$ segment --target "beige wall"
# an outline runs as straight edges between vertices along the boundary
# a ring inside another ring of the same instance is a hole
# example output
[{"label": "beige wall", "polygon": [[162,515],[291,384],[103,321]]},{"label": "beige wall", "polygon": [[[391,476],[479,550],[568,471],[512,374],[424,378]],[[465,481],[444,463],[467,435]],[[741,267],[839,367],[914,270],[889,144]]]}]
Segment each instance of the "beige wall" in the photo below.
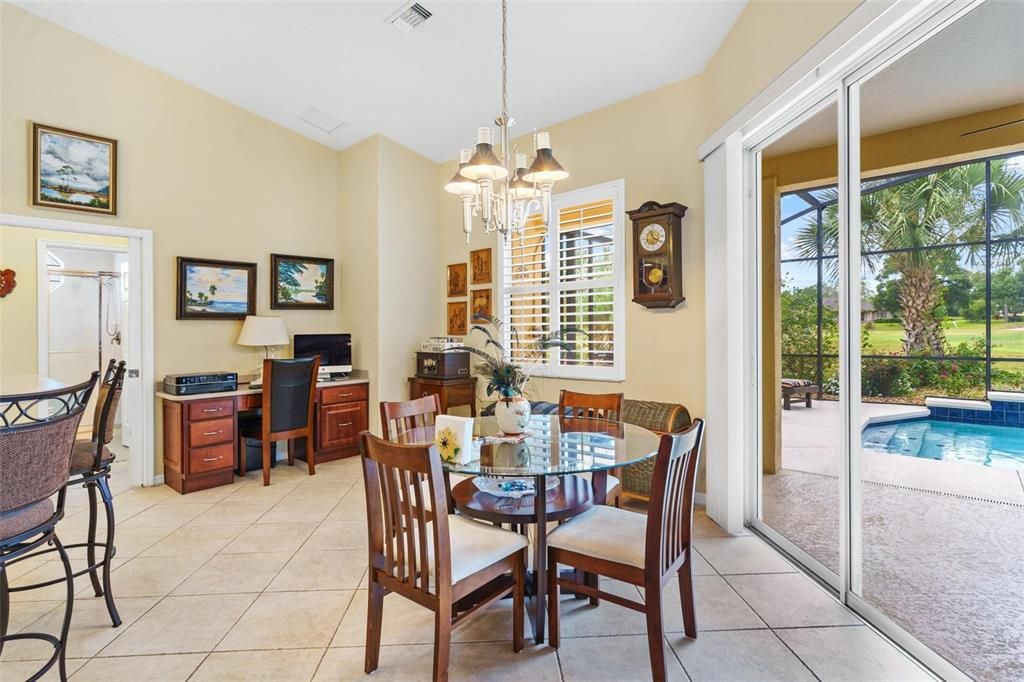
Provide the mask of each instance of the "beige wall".
[{"label": "beige wall", "polygon": [[715,131],[749,101],[780,75],[860,4],[862,0],[750,0],[703,73],[703,96],[705,103],[704,131],[708,136]]},{"label": "beige wall", "polygon": [[[16,8],[3,3],[3,107],[0,118],[4,172],[0,203],[1,212],[49,218],[148,228],[154,231],[156,374],[203,370],[251,370],[258,362],[258,353],[235,345],[241,322],[175,320],[175,258],[181,255],[258,262],[257,312],[269,315],[269,259],[272,252],[332,257],[337,254],[336,152]],[[103,217],[73,211],[32,208],[29,201],[30,133],[33,120],[118,139],[119,216]],[[340,312],[277,311],[292,332],[333,331],[339,327]]]},{"label": "beige wall", "polygon": [[[685,302],[673,310],[649,310],[632,302],[631,283],[626,289],[626,379],[623,383],[555,380],[535,380],[532,399],[557,400],[560,387],[591,392],[624,392],[627,397],[685,403],[694,415],[704,414],[704,359],[703,182],[701,165],[696,161],[694,149],[703,139],[703,117],[700,79],[694,77],[548,128],[559,160],[572,173],[569,179],[558,184],[557,191],[565,191],[619,179],[625,180],[625,210],[635,209],[648,200],[677,201],[690,207],[683,221],[683,269]],[[448,195],[442,199],[439,242],[443,253],[436,280],[443,283],[446,263],[468,262],[468,250],[496,245],[496,236],[483,234],[478,222],[473,233],[472,244],[467,247],[461,227],[461,206],[457,198]],[[436,176],[438,188],[453,175],[456,164],[445,164]],[[632,238],[627,239],[627,266],[631,274]],[[529,149],[529,138],[519,139],[519,149]],[[443,305],[438,308],[439,324],[445,322]],[[495,299],[495,313],[500,315],[500,302]],[[631,234],[631,223],[626,222],[627,234]]]},{"label": "beige wall", "polygon": [[13,269],[17,274],[17,285],[14,291],[0,302],[0,382],[6,374],[36,374],[38,368],[37,335],[38,313],[38,274],[40,265],[37,256],[37,246],[39,241],[127,247],[127,240],[123,238],[94,236],[45,230],[18,228],[0,225],[0,269]]}]

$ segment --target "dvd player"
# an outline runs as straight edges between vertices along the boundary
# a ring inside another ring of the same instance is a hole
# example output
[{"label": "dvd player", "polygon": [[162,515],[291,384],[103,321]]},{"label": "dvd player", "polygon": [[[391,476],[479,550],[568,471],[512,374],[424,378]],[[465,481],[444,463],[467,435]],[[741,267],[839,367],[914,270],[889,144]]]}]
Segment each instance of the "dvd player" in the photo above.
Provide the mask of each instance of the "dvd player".
[{"label": "dvd player", "polygon": [[164,376],[164,391],[169,394],[176,395],[189,395],[237,390],[238,384],[238,374],[234,372],[211,372],[207,373],[187,374],[175,374]]}]

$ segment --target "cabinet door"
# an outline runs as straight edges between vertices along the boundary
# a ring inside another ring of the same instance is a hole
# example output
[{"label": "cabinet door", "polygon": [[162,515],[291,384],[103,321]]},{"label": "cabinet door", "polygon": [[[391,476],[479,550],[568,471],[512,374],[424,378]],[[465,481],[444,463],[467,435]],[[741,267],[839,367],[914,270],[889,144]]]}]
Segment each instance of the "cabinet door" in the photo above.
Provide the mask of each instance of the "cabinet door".
[{"label": "cabinet door", "polygon": [[356,402],[354,403],[343,403],[322,406],[319,411],[319,415],[317,435],[317,450],[325,450],[354,445],[357,441],[359,433],[367,428],[367,402]]}]

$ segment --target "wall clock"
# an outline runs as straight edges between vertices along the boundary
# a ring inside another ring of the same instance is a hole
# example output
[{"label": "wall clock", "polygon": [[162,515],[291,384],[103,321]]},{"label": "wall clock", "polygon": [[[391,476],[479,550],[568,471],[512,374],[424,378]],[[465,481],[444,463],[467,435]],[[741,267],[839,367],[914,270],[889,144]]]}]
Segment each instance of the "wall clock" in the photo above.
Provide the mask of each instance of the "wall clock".
[{"label": "wall clock", "polygon": [[675,202],[665,204],[649,201],[637,209],[627,212],[633,223],[633,282],[634,296],[633,301],[649,308],[674,307],[685,300],[682,291],[682,260],[681,221],[688,207]]}]

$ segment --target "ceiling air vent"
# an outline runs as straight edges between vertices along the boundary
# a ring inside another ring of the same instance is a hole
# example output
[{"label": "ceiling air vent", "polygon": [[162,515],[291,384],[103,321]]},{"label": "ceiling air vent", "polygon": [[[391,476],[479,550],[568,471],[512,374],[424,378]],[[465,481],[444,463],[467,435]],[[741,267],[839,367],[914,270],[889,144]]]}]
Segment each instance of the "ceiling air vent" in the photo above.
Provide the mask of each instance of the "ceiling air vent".
[{"label": "ceiling air vent", "polygon": [[314,107],[312,107],[300,114],[300,119],[312,126],[324,132],[329,134],[336,130],[344,125],[342,121],[331,115]]},{"label": "ceiling air vent", "polygon": [[424,7],[418,3],[414,2],[405,5],[389,17],[388,21],[393,25],[404,32],[408,33],[419,27],[431,17],[432,13]]}]

